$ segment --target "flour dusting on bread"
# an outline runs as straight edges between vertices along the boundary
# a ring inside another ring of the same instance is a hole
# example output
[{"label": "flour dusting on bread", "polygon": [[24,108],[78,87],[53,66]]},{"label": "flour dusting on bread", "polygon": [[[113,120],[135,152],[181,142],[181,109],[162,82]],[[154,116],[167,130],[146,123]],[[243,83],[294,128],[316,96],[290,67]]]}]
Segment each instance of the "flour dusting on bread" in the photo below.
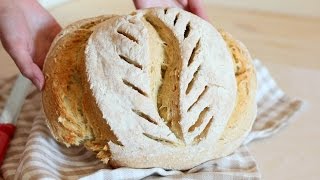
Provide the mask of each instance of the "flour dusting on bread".
[{"label": "flour dusting on bread", "polygon": [[155,8],[137,11],[129,15],[117,16],[102,16],[77,22],[67,27],[55,40],[45,62],[46,85],[43,94],[43,104],[48,120],[48,125],[55,138],[69,146],[83,144],[89,149],[97,153],[97,157],[115,167],[149,168],[154,167],[183,170],[191,168],[206,161],[228,155],[239,146],[250,130],[256,114],[256,105],[255,100],[256,84],[255,73],[250,55],[244,45],[225,32],[216,30],[211,24],[192,14],[177,8]]}]

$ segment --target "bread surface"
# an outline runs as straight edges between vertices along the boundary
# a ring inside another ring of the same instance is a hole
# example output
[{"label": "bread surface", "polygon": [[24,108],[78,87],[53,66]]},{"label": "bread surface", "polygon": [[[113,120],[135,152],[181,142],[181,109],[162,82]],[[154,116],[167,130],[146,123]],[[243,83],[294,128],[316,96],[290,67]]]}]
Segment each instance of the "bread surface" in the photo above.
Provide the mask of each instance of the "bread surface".
[{"label": "bread surface", "polygon": [[158,167],[183,170],[191,168],[206,161],[228,155],[234,151],[242,142],[250,130],[256,114],[256,105],[255,100],[256,84],[255,73],[249,53],[243,44],[233,39],[231,35],[218,31],[208,23],[196,16],[182,10],[174,8],[163,9],[156,8],[137,11],[129,15],[119,16],[103,16],[79,21],[65,28],[55,40],[46,59],[44,69],[46,80],[43,96],[43,104],[50,130],[55,138],[68,146],[83,144],[105,162],[117,167],[123,166],[138,168]]}]

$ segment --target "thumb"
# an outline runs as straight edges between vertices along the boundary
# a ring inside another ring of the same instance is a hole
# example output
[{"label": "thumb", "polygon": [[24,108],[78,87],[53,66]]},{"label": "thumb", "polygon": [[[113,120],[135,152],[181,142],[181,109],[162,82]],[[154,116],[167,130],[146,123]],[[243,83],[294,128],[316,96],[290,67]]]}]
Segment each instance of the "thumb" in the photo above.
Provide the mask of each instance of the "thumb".
[{"label": "thumb", "polygon": [[197,15],[205,20],[208,20],[208,17],[206,13],[204,8],[203,1],[201,0],[189,0],[189,11]]},{"label": "thumb", "polygon": [[27,51],[20,50],[12,53],[13,54],[13,59],[15,63],[19,69],[22,74],[22,75],[31,80],[34,85],[40,90],[42,90],[44,83],[44,77],[42,72],[38,65],[35,64],[32,59],[30,55]]},{"label": "thumb", "polygon": [[140,9],[144,8],[144,3],[140,0],[133,0],[134,5],[136,9]]}]

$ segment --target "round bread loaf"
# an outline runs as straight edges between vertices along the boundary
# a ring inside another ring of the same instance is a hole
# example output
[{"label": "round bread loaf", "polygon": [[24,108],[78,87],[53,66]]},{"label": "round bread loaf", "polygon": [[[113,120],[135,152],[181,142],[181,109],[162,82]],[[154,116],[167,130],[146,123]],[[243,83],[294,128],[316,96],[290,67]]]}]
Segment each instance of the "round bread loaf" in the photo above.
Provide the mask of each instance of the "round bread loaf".
[{"label": "round bread loaf", "polygon": [[191,168],[206,161],[228,155],[239,147],[250,130],[256,115],[256,104],[255,100],[256,84],[255,73],[251,58],[245,46],[223,31],[219,32],[207,22],[192,14],[177,8],[156,8],[137,11],[129,15],[119,16],[103,16],[79,21],[65,28],[56,38],[47,56],[44,66],[44,72],[46,81],[43,93],[43,105],[47,118],[48,126],[56,139],[68,146],[84,144],[87,148],[97,153],[97,157],[115,167],[149,168],[154,167],[183,170]]}]

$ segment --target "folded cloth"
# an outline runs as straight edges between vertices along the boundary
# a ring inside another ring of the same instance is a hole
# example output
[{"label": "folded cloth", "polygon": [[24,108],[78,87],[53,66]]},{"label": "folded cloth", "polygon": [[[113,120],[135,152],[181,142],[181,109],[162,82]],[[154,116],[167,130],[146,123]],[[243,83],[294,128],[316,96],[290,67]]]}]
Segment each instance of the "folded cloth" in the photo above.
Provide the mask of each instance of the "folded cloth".
[{"label": "folded cloth", "polygon": [[[288,123],[291,116],[301,108],[302,101],[287,96],[277,85],[266,68],[256,59],[254,63],[257,70],[258,88],[258,93],[257,97],[258,105],[258,115],[251,132],[245,141],[243,145],[232,154],[226,157],[206,162],[186,171],[176,171],[159,168],[142,169],[122,168],[112,169],[94,157],[96,155],[81,146],[68,148],[56,142],[51,135],[46,125],[45,118],[41,106],[40,93],[34,89],[30,93],[24,105],[17,123],[17,128],[16,133],[11,143],[3,165],[1,169],[4,179],[40,179],[44,178],[63,179],[138,179],[146,178],[147,179],[229,179],[237,180],[246,179],[260,179],[261,175],[258,170],[257,164],[245,145],[254,140],[264,138],[270,136],[275,133]],[[14,78],[9,79],[0,80],[0,109],[2,109],[4,102],[7,97]]]}]

